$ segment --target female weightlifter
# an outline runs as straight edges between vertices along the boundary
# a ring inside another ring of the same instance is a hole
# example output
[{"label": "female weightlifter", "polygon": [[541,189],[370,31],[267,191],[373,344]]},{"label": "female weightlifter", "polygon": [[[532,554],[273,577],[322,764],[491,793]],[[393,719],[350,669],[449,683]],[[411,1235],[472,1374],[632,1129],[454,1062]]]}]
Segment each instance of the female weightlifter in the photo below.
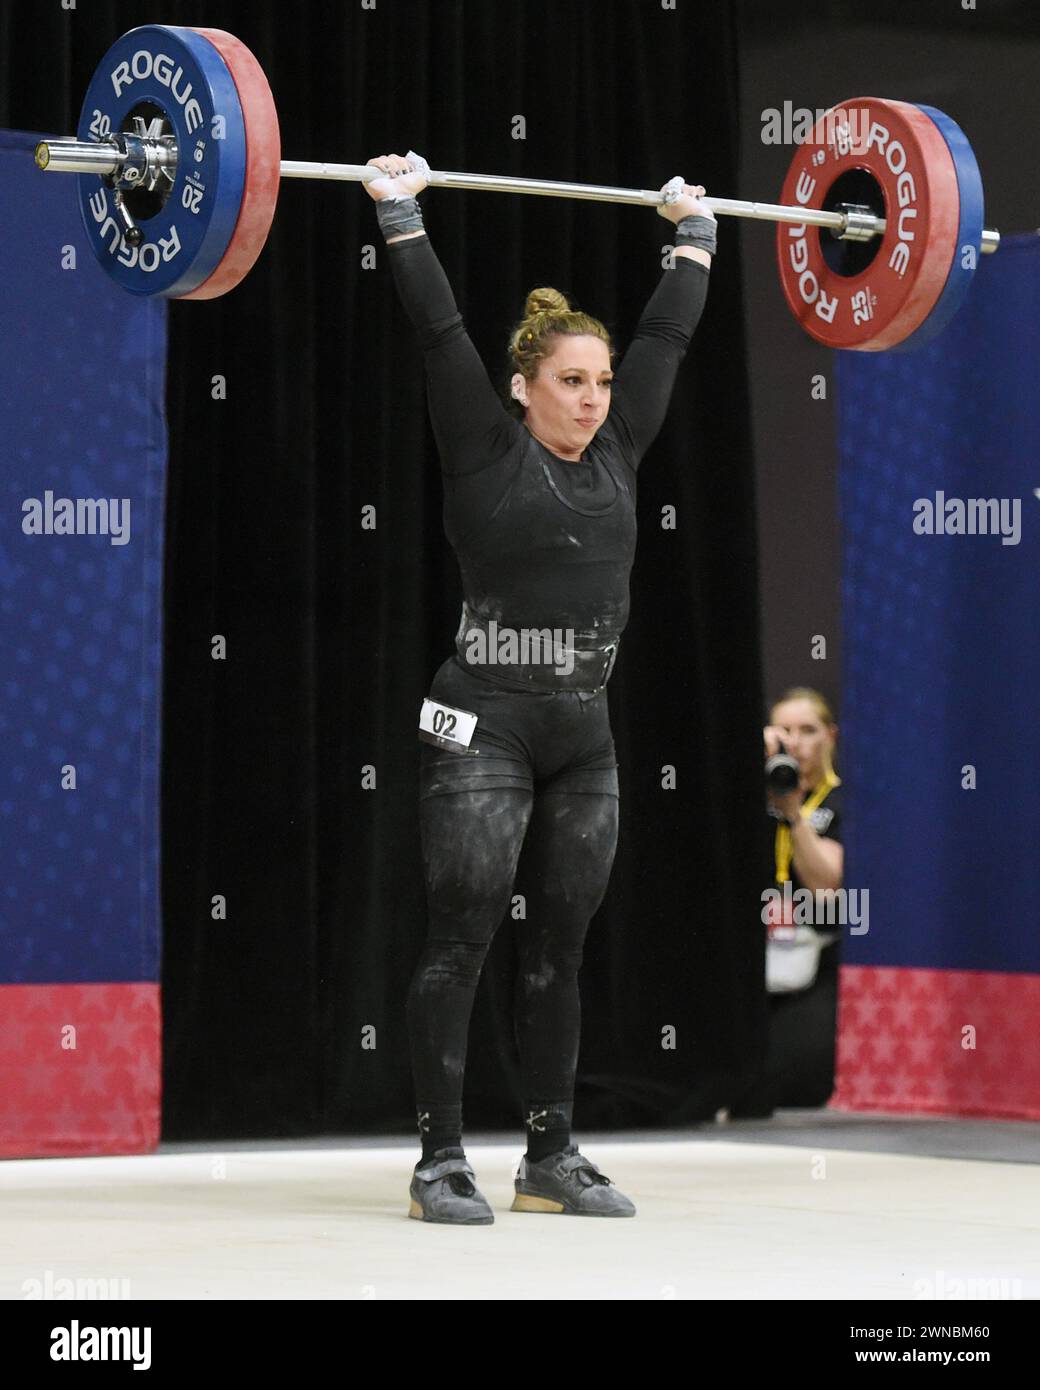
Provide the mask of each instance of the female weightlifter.
[{"label": "female weightlifter", "polygon": [[367,183],[388,248],[395,285],[424,352],[430,413],[444,476],[446,534],[458,557],[465,601],[455,651],[436,672],[421,718],[421,839],[429,917],[428,939],[410,984],[407,1015],[422,1154],[411,1181],[410,1216],[433,1223],[491,1224],[494,1219],[462,1147],[462,1092],[469,1020],[478,979],[495,930],[508,908],[521,849],[533,862],[514,1003],[527,1145],[518,1169],[512,1210],[631,1217],[636,1207],[570,1141],[580,1026],[578,974],[588,925],[603,899],[616,850],[619,784],[605,688],[628,616],[638,465],[662,425],[678,371],[704,307],[715,240],[715,216],[701,200],[705,188],[672,181],[680,196],[657,210],[676,224],[674,266],[664,271],[616,374],[608,330],[552,289],[533,290],[510,344],[512,400],[501,402],[465,329],[448,281],[424,231],[416,196],[426,185],[426,162],[411,152],[368,161],[386,175]]}]

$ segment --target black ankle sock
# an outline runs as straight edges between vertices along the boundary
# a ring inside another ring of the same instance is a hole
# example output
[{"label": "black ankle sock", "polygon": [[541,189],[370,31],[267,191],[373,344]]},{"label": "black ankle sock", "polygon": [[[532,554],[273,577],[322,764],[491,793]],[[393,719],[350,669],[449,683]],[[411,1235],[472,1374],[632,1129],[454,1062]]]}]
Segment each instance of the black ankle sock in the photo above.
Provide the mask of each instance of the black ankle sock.
[{"label": "black ankle sock", "polygon": [[524,1109],[527,1144],[526,1157],[534,1163],[570,1145],[573,1108],[573,1101],[526,1101]]},{"label": "black ankle sock", "polygon": [[422,1144],[422,1164],[431,1161],[437,1150],[448,1148],[462,1150],[462,1124],[461,1104],[419,1106],[416,1113]]}]

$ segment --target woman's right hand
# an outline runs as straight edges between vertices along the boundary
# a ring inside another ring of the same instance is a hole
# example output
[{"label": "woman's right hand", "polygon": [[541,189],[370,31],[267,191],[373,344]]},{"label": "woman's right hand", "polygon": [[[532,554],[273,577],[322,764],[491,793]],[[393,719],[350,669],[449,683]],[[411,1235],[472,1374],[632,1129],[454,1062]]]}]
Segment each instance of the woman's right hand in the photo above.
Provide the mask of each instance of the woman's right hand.
[{"label": "woman's right hand", "polygon": [[370,159],[367,164],[383,171],[387,176],[364,182],[364,188],[375,201],[394,196],[415,196],[427,186],[427,180],[422,170],[405,156],[394,154],[387,154]]},{"label": "woman's right hand", "polygon": [[[706,191],[703,185],[689,185],[684,182],[679,196],[675,202],[658,204],[656,210],[661,216],[678,224],[685,216],[700,215],[716,223],[714,211],[702,200]],[[658,190],[663,193],[669,188],[671,181]]]},{"label": "woman's right hand", "polygon": [[781,752],[781,743],[784,732],[779,726],[765,726],[763,731],[765,754],[767,759],[776,755]]}]

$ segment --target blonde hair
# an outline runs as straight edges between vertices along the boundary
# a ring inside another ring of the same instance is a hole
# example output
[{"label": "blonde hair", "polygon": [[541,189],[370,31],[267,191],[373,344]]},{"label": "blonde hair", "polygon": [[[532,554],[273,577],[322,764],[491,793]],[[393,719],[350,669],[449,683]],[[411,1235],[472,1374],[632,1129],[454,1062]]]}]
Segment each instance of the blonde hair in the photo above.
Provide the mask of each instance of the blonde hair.
[{"label": "blonde hair", "polygon": [[[775,711],[781,704],[794,700],[802,699],[811,703],[822,723],[828,726],[836,726],[836,721],[830,706],[824,696],[818,691],[809,687],[798,686],[789,688],[770,706],[768,722],[772,723]],[[829,748],[824,747],[822,754],[822,765],[825,776],[839,782],[832,763]]]},{"label": "blonde hair", "polygon": [[[519,371],[528,382],[536,377],[539,364],[554,352],[556,336],[594,336],[606,343],[611,359],[615,355],[609,331],[599,320],[583,312],[571,309],[568,299],[559,291],[550,287],[538,287],[527,295],[523,318],[512,332],[508,349],[510,361],[509,377]],[[508,410],[519,418],[523,418],[524,408],[512,395],[507,381],[506,392]]]}]

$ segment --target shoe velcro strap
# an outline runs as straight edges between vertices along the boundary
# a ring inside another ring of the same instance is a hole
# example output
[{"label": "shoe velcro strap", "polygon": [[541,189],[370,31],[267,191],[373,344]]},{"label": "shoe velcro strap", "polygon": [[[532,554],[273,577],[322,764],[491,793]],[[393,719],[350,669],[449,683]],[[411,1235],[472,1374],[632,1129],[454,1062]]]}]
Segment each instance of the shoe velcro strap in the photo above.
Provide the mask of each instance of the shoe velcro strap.
[{"label": "shoe velcro strap", "polygon": [[452,1173],[459,1172],[464,1173],[471,1178],[475,1178],[474,1171],[466,1159],[456,1157],[442,1160],[430,1166],[415,1170],[414,1176],[425,1182],[430,1182]]},{"label": "shoe velcro strap", "polygon": [[558,1165],[560,1171],[566,1173],[581,1169],[588,1170],[597,1175],[602,1182],[610,1182],[600,1171],[597,1166],[579,1154],[573,1154],[562,1159]]}]

